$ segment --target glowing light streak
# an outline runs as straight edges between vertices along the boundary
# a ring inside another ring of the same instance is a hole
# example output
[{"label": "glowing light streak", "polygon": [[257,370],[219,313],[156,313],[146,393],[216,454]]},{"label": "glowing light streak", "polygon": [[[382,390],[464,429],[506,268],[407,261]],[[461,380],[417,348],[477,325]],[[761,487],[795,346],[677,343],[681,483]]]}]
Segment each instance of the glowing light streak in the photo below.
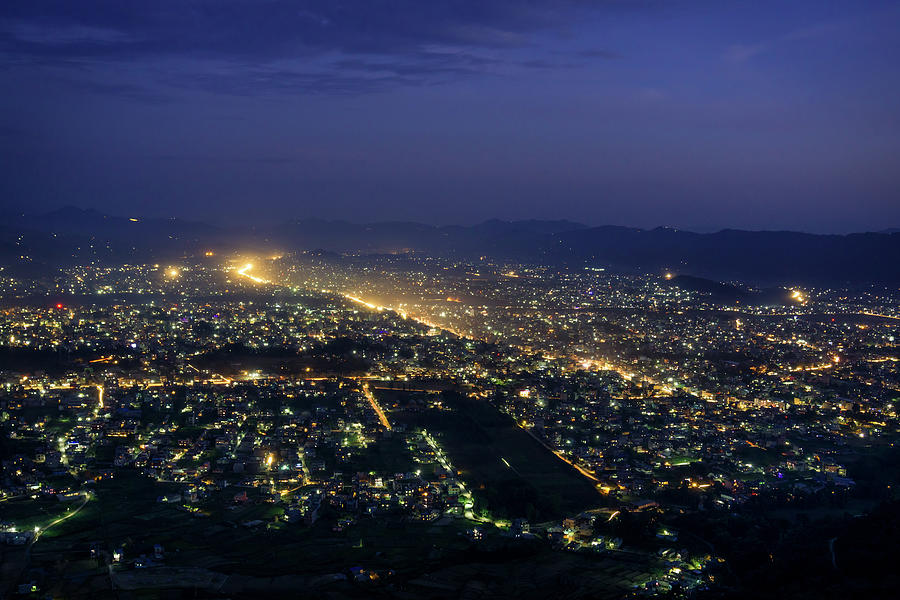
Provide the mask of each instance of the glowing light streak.
[{"label": "glowing light streak", "polygon": [[236,271],[237,274],[243,277],[245,277],[256,283],[268,283],[267,281],[259,277],[249,274],[249,271],[253,269],[253,263],[248,263]]},{"label": "glowing light streak", "polygon": [[392,428],[383,410],[378,403],[377,400],[372,392],[368,383],[365,383],[362,388],[363,394],[369,402],[378,417],[380,422],[387,430],[391,430]]}]

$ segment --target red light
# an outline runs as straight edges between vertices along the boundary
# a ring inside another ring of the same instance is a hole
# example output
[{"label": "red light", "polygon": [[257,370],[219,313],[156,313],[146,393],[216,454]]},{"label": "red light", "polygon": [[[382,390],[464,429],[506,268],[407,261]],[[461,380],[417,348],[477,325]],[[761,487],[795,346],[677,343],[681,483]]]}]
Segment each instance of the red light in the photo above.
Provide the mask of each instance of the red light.
[{"label": "red light", "polygon": [[63,308],[63,304],[61,303],[57,303],[56,306],[57,309],[61,309]]}]

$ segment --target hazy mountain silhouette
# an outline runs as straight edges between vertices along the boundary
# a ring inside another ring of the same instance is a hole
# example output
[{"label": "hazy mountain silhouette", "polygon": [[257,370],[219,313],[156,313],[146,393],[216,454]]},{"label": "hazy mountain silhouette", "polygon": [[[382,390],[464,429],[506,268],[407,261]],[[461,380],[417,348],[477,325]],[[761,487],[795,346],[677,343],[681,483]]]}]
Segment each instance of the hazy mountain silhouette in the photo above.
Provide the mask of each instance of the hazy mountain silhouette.
[{"label": "hazy mountain silhouette", "polygon": [[11,215],[0,229],[0,260],[9,267],[52,268],[92,259],[124,262],[186,256],[211,248],[223,251],[262,248],[292,251],[317,249],[332,252],[384,253],[415,252],[470,259],[486,256],[500,260],[536,262],[572,268],[599,266],[623,271],[659,273],[667,269],[678,274],[721,280],[738,280],[758,285],[900,283],[900,233],[864,233],[844,235],[822,235],[784,231],[748,231],[728,229],[710,234],[663,228],[649,230],[615,226],[590,227],[568,221],[512,221],[491,220],[472,226],[435,226],[411,222],[354,223],[316,219],[290,221],[268,227],[226,228],[191,221],[108,216],[96,211],[67,207],[41,216]]},{"label": "hazy mountain silhouette", "polygon": [[708,279],[689,275],[676,275],[666,280],[670,286],[707,295],[713,302],[732,305],[740,304],[745,305],[788,305],[794,302],[790,291],[782,287],[777,287],[765,289],[749,289],[743,286]]}]

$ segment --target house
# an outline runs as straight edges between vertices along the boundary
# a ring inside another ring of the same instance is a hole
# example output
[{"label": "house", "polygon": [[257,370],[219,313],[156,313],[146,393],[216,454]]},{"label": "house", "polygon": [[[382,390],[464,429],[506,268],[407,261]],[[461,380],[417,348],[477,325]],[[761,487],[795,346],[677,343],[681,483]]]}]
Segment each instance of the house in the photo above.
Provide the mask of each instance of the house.
[{"label": "house", "polygon": [[516,537],[520,537],[526,534],[530,534],[530,525],[527,520],[521,518],[517,518],[512,521],[510,528],[510,533]]}]

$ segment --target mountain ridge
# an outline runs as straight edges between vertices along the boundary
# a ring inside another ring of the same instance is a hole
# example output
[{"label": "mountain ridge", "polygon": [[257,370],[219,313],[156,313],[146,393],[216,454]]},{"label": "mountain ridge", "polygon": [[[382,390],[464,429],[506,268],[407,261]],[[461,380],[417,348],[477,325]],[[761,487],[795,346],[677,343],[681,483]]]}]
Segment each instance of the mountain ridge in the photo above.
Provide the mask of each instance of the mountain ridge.
[{"label": "mountain ridge", "polygon": [[487,256],[495,260],[545,264],[565,268],[597,266],[628,272],[661,272],[665,270],[705,278],[743,281],[754,284],[831,284],[900,283],[900,232],[865,232],[846,234],[821,234],[787,231],[754,231],[729,228],[706,234],[667,227],[647,229],[614,225],[590,226],[566,220],[537,220],[505,221],[493,218],[474,225],[432,225],[406,221],[355,223],[343,220],[297,219],[265,227],[242,228],[217,226],[195,221],[109,216],[94,210],[66,207],[43,215],[16,215],[0,227],[0,261],[14,264],[24,256],[37,263],[62,265],[86,258],[84,246],[91,248],[93,258],[114,261],[162,259],[191,255],[212,247],[225,251],[275,247],[287,251],[322,250],[341,253],[386,253],[417,252],[469,260]]}]

